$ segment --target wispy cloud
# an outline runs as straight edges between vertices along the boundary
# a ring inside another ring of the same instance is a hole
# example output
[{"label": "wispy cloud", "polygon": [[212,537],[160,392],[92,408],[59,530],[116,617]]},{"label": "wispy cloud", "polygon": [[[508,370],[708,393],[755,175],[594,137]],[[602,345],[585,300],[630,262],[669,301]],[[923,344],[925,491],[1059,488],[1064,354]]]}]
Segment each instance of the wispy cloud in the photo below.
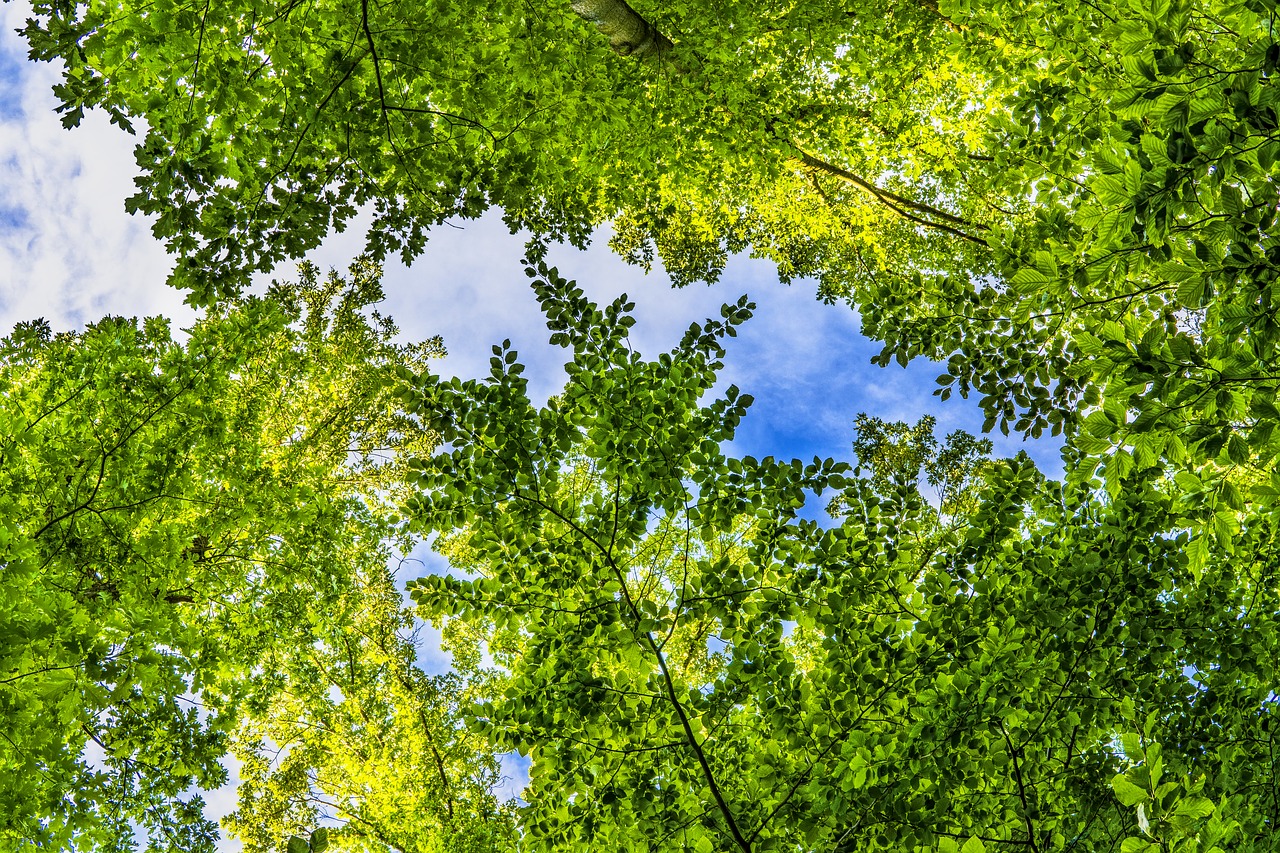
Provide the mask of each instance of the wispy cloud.
[{"label": "wispy cloud", "polygon": [[[0,88],[9,93],[0,104],[0,327],[42,315],[59,327],[75,327],[104,314],[167,314],[182,322],[194,316],[179,293],[162,284],[173,262],[151,236],[146,218],[124,214],[123,202],[133,191],[133,139],[91,112],[77,130],[65,131],[53,113],[54,68],[25,62],[25,46],[13,32],[29,11],[17,2],[0,4]],[[637,303],[633,341],[648,356],[673,346],[689,323],[718,313],[719,305],[745,292],[760,306],[732,345],[724,377],[757,398],[755,409],[742,427],[738,446],[754,455],[847,455],[853,418],[859,411],[910,421],[934,413],[943,432],[958,428],[979,431],[983,419],[974,400],[940,401],[931,395],[939,368],[925,363],[879,369],[868,362],[880,347],[859,335],[859,320],[847,306],[818,304],[812,284],[779,285],[770,263],[736,257],[720,285],[673,290],[660,270],[649,276],[612,256],[602,238],[586,253],[558,246],[551,259],[602,303],[625,291]],[[440,369],[456,376],[483,376],[487,371],[491,345],[509,337],[521,352],[534,396],[543,399],[561,388],[566,352],[549,346],[541,315],[521,269],[524,235],[511,235],[496,214],[436,230],[423,256],[411,267],[388,263],[386,310],[396,318],[408,339],[442,335],[450,352]],[[312,256],[320,265],[343,267],[363,246],[361,222],[331,239]],[[1044,468],[1057,470],[1056,441],[1029,446]],[[1025,446],[1020,440],[996,436],[999,453],[1013,453]],[[274,276],[288,278],[293,270],[284,266]]]},{"label": "wispy cloud", "polygon": [[160,244],[151,237],[149,221],[125,214],[122,201],[133,192],[133,139],[108,123],[101,114],[89,114],[79,128],[68,133],[53,112],[56,102],[49,90],[58,77],[54,66],[27,62],[25,43],[13,32],[31,12],[25,1],[0,4],[0,109],[0,333],[17,322],[43,316],[57,328],[75,328],[108,313],[132,316],[162,313],[184,322],[195,315],[183,306],[183,295],[162,284],[172,264]]}]

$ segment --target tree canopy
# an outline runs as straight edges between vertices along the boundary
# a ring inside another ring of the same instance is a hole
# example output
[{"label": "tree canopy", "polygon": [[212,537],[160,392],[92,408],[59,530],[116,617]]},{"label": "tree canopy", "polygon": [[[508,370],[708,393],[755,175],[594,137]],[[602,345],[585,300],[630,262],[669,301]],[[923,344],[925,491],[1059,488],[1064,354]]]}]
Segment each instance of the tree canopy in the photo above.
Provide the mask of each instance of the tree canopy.
[{"label": "tree canopy", "polygon": [[[180,258],[173,280],[209,311],[181,344],[161,321],[106,320],[70,337],[27,324],[4,341],[6,632],[0,655],[8,838],[94,848],[126,845],[139,825],[172,849],[207,847],[213,837],[189,788],[216,784],[229,747],[246,760],[241,806],[228,824],[255,850],[589,849],[731,851],[1274,850],[1280,791],[1273,758],[1277,683],[1277,241],[1277,10],[1262,0],[1097,0],[1069,8],[1031,0],[872,0],[868,4],[583,0],[545,5],[230,0],[224,3],[40,0],[24,30],[34,58],[66,63],[58,92],[67,125],[99,107],[127,130],[140,125],[138,193],[130,200]],[[625,259],[664,266],[677,284],[718,278],[730,253],[749,250],[857,309],[884,366],[922,356],[939,363],[938,395],[977,395],[990,431],[1066,434],[1064,482],[1048,482],[1025,457],[993,460],[987,439],[862,417],[847,461],[735,457],[730,444],[751,397],[716,385],[724,346],[753,308],[739,300],[652,362],[630,349],[627,299],[600,308],[541,260],[546,239],[583,243],[606,223]],[[571,351],[566,390],[541,407],[529,399],[516,352],[498,345],[488,380],[441,379],[374,314],[379,259],[420,254],[431,225],[492,208],[535,235],[528,267],[554,343]],[[249,277],[310,250],[370,208],[369,256],[344,280],[305,266],[300,284],[245,298]],[[427,535],[456,571],[416,581],[409,613],[384,567],[389,546]],[[432,679],[413,666],[412,613],[443,625],[459,671]],[[516,806],[491,793],[500,751],[532,756],[531,783]]]},{"label": "tree canopy", "polygon": [[[124,850],[142,826],[156,850],[209,849],[215,835],[189,788],[218,785],[229,746],[243,759],[240,808],[225,824],[253,850],[359,851],[558,849],[830,850],[1155,849],[1270,849],[1277,780],[1258,754],[1273,738],[1277,597],[1274,518],[1261,504],[1234,513],[1229,548],[1195,548],[1199,506],[1157,466],[1132,470],[1114,495],[1088,482],[1047,483],[1026,458],[990,460],[990,443],[959,432],[938,443],[928,418],[913,426],[859,418],[851,462],[738,458],[725,449],[753,401],[734,386],[713,394],[729,337],[753,310],[745,298],[687,333],[675,351],[646,362],[628,346],[629,302],[597,308],[575,286],[535,259],[529,270],[554,342],[571,350],[568,386],[543,407],[529,401],[517,354],[497,345],[488,381],[436,378],[417,350],[394,346],[357,311],[378,295],[374,268],[353,266],[351,282],[304,267],[301,285],[213,312],[179,345],[160,321],[105,320],[75,337],[25,325],[6,340],[13,484],[5,571],[11,579],[6,688],[9,841]],[[458,674],[431,679],[414,666],[407,614],[386,569],[387,540],[406,535],[391,503],[468,577],[429,576],[412,585],[418,612],[444,626]],[[531,755],[531,781],[517,810],[493,797],[497,752]],[[805,506],[830,493],[828,521]],[[374,458],[386,446],[400,449],[387,465]]]},{"label": "tree canopy", "polygon": [[[414,584],[413,597],[428,616],[464,623],[509,674],[471,711],[473,729],[534,759],[520,826],[534,849],[815,850],[1149,849],[1207,849],[1226,836],[1248,849],[1270,849],[1276,778],[1257,752],[1274,730],[1274,521],[1256,517],[1235,543],[1250,571],[1239,572],[1221,549],[1196,566],[1175,487],[1150,468],[1113,498],[1088,487],[1046,482],[1025,457],[990,461],[987,446],[960,432],[939,446],[927,420],[915,428],[863,419],[856,444],[859,464],[732,457],[722,450],[752,400],[734,387],[712,396],[724,338],[750,314],[750,304],[725,305],[722,319],[691,327],[678,349],[646,362],[628,347],[625,297],[602,310],[545,266],[534,282],[555,340],[572,351],[567,388],[542,408],[528,401],[516,354],[497,346],[490,378],[464,383],[419,377],[409,404],[441,434],[442,450],[417,464],[408,512],[474,580],[432,575]],[[838,518],[825,525],[800,512],[813,495],[837,489]]]},{"label": "tree canopy", "polygon": [[[264,730],[283,749],[290,741],[268,722],[283,713],[283,697],[317,690],[343,714],[366,698],[347,681],[348,700],[335,702],[314,679],[339,653],[352,678],[390,656],[403,679],[414,653],[396,633],[404,619],[386,561],[398,528],[391,513],[403,462],[391,452],[429,449],[435,439],[394,406],[386,371],[423,368],[440,344],[393,345],[389,322],[370,323],[362,311],[381,297],[377,267],[359,261],[346,279],[305,267],[297,284],[275,287],[269,296],[212,311],[178,339],[163,319],[106,318],[77,333],[54,333],[41,321],[21,325],[0,344],[0,417],[4,418],[0,627],[0,801],[0,847],[125,851],[140,833],[157,851],[210,851],[218,835],[194,791],[217,788],[227,777],[223,762],[234,740],[241,752],[264,748],[251,734]],[[448,719],[461,690],[446,679],[399,701],[400,714],[418,713],[416,727],[439,739],[440,760],[483,774],[488,753],[457,743]],[[456,797],[470,796],[468,783],[458,780]],[[291,722],[301,726],[307,716],[291,709]]]},{"label": "tree canopy", "polygon": [[417,255],[430,225],[498,205],[513,226],[579,241],[608,221],[618,250],[642,264],[660,257],[677,282],[715,278],[729,252],[747,249],[776,261],[782,278],[816,274],[827,297],[848,299],[861,313],[867,334],[885,342],[884,362],[922,355],[948,364],[941,392],[978,393],[994,428],[1058,432],[1103,403],[1090,434],[1119,448],[1108,477],[1121,477],[1134,456],[1242,464],[1271,452],[1273,313],[1276,95],[1270,83],[1280,58],[1269,5],[1259,0],[1108,0],[1071,10],[1043,3],[893,2],[848,9],[839,3],[678,3],[636,10],[620,0],[472,8],[313,1],[264,6],[251,0],[202,7],[166,0],[159,3],[38,3],[25,31],[34,57],[67,63],[59,94],[70,125],[89,107],[103,107],[123,126],[145,119],[139,190],[129,205],[157,216],[156,231],[182,259],[174,279],[201,301],[238,291],[249,273],[302,254],[366,205],[374,209],[369,250]]}]

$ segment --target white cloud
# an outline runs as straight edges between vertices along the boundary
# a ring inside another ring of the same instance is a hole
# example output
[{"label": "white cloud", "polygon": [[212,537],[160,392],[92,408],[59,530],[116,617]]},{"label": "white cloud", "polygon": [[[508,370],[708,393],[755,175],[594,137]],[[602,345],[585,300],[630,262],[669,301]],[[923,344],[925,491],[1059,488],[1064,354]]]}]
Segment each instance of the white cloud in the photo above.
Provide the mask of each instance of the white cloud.
[{"label": "white cloud", "polygon": [[499,784],[495,787],[494,792],[500,800],[519,799],[530,781],[531,759],[516,752],[510,752],[499,755]]},{"label": "white cloud", "polygon": [[106,314],[137,316],[164,313],[184,325],[195,315],[183,305],[183,295],[163,285],[172,263],[142,217],[125,215],[122,201],[133,192],[133,139],[108,123],[103,115],[91,112],[74,132],[65,131],[53,111],[56,102],[49,90],[59,76],[54,66],[26,62],[26,44],[13,32],[31,11],[24,1],[0,4],[0,88],[9,88],[9,95],[0,106],[0,332],[5,332],[16,322],[43,316],[57,329],[75,328]]},{"label": "white cloud", "polygon": [[[220,761],[228,773],[228,781],[218,789],[201,793],[205,802],[204,814],[210,819],[219,820],[234,811],[238,805],[236,792],[239,782],[239,771],[241,764],[234,755],[228,754]],[[220,841],[218,848],[219,853],[239,853],[244,846],[239,840],[223,837]]]},{"label": "white cloud", "polygon": [[[56,78],[54,67],[25,63],[25,44],[12,32],[30,11],[17,2],[0,5],[0,71],[20,95],[0,104],[0,332],[18,321],[44,315],[58,328],[76,327],[107,313],[131,315],[165,313],[184,325],[194,316],[179,293],[163,283],[172,263],[142,217],[125,215],[122,202],[133,192],[133,139],[93,112],[70,133],[60,126],[49,89]],[[637,304],[633,342],[648,356],[673,346],[690,322],[718,315],[719,305],[747,291],[760,308],[731,346],[724,379],[757,396],[757,407],[744,425],[741,444],[755,454],[789,455],[788,445],[799,444],[798,452],[845,455],[853,415],[865,409],[886,418],[912,420],[932,410],[945,428],[981,426],[975,404],[963,401],[941,404],[931,396],[934,367],[875,369],[867,361],[879,347],[859,336],[857,316],[846,307],[819,305],[812,284],[779,285],[769,263],[735,258],[720,285],[674,290],[660,271],[648,276],[613,257],[602,238],[587,253],[557,246],[551,260],[602,303],[625,291]],[[533,396],[540,400],[560,389],[565,351],[549,346],[538,307],[522,270],[523,235],[510,235],[497,214],[436,229],[424,255],[410,269],[392,260],[386,267],[387,310],[412,340],[442,334],[451,355],[438,365],[445,374],[474,377],[487,373],[491,345],[509,337],[520,350]],[[345,233],[331,237],[311,258],[321,265],[342,267],[363,248],[363,222],[356,221]],[[15,100],[22,105],[17,117],[5,106]],[[274,274],[285,279],[293,273],[289,264]]]},{"label": "white cloud", "polygon": [[[636,304],[632,343],[649,358],[674,346],[690,323],[719,315],[720,305],[745,293],[758,305],[754,315],[729,342],[722,385],[733,382],[758,401],[739,432],[739,453],[848,457],[854,416],[862,410],[889,420],[915,421],[925,414],[935,414],[942,434],[958,429],[980,432],[983,417],[976,401],[955,397],[944,403],[932,394],[942,367],[917,359],[906,370],[895,365],[882,369],[869,364],[881,345],[861,336],[859,316],[847,306],[821,304],[810,281],[781,286],[771,263],[742,257],[733,258],[720,284],[673,289],[660,269],[649,275],[623,263],[607,249],[604,234],[585,253],[564,245],[552,248],[550,259],[563,275],[576,280],[590,298],[602,304],[625,292]],[[548,333],[520,262],[525,237],[510,235],[496,212],[434,232],[424,255],[409,268],[391,261],[385,271],[388,310],[410,340],[442,334],[450,355],[438,366],[442,373],[469,378],[486,376],[492,345],[509,338],[519,350],[534,401],[541,401],[562,387],[567,351],[547,344]],[[1027,443],[993,434],[998,454],[1011,455],[1027,447],[1047,471],[1058,471],[1056,442]],[[325,263],[340,265],[361,248],[358,227],[324,247]]]}]

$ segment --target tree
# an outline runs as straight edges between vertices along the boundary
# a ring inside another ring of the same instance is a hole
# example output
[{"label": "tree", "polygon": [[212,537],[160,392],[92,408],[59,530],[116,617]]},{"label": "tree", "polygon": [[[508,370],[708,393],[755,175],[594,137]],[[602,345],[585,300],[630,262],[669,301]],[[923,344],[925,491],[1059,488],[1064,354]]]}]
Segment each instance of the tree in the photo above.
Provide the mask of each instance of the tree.
[{"label": "tree", "polygon": [[263,677],[270,686],[260,706],[235,736],[234,751],[241,760],[238,810],[224,821],[224,827],[250,851],[277,851],[283,839],[306,836],[310,829],[327,823],[327,851],[374,851],[486,853],[515,849],[514,818],[510,803],[500,803],[494,793],[499,780],[497,760],[482,739],[461,729],[457,708],[483,680],[474,670],[429,677],[417,666],[411,618],[389,571],[359,578],[365,586],[338,603],[329,614],[319,643],[273,661]]},{"label": "tree", "polygon": [[[740,303],[655,364],[625,350],[626,303],[600,311],[548,270],[538,286],[556,338],[576,352],[570,388],[542,410],[525,399],[515,355],[500,347],[489,385],[416,378],[406,404],[452,445],[422,463],[410,511],[477,580],[431,579],[417,591],[425,610],[491,650],[510,675],[471,716],[497,746],[529,748],[536,760],[524,832],[547,843],[749,849],[781,846],[1102,848],[1142,835],[1180,846],[1238,822],[1239,844],[1265,850],[1276,824],[1275,773],[1256,756],[1273,744],[1276,451],[1276,116],[1274,10],[1255,0],[1106,1],[1069,9],[1038,2],[774,6],[684,3],[649,12],[615,0],[585,0],[551,8],[234,3],[202,8],[166,3],[40,6],[26,31],[36,58],[64,58],[67,121],[100,104],[120,122],[147,119],[137,208],[159,215],[159,232],[185,260],[176,277],[200,302],[235,291],[251,271],[303,252],[369,202],[376,211],[371,250],[418,253],[429,223],[501,205],[511,224],[578,241],[611,219],[621,253],[643,264],[660,257],[678,281],[715,277],[728,252],[749,248],[778,261],[781,275],[819,274],[826,296],[849,299],[885,346],[880,363],[923,355],[948,364],[938,393],[979,394],[991,429],[1068,432],[1066,484],[1044,484],[1023,459],[980,463],[976,438],[937,450],[926,430],[867,422],[859,437],[866,478],[823,459],[811,465],[728,458],[719,446],[746,411],[739,392],[703,406],[726,335],[748,310]],[[796,516],[809,488],[838,487],[841,520],[829,528]],[[919,485],[921,466],[960,474],[963,500],[930,506]]]},{"label": "tree", "polygon": [[[619,249],[640,259],[650,257],[655,239],[669,268],[682,280],[716,275],[728,252],[749,246],[778,260],[785,275],[822,273],[835,294],[862,268],[896,256],[936,268],[940,256],[976,263],[992,208],[985,204],[984,160],[967,157],[980,141],[983,110],[956,111],[951,104],[992,99],[982,75],[953,63],[948,22],[928,5],[880,3],[855,16],[837,4],[671,6],[651,23],[622,3],[582,2],[542,8],[494,4],[479,13],[445,4],[409,9],[366,1],[356,9],[333,3],[189,5],[167,1],[160,6],[38,3],[25,31],[35,58],[68,63],[58,91],[69,126],[89,108],[102,107],[123,127],[145,118],[148,133],[137,151],[144,175],[129,208],[158,216],[156,231],[183,259],[174,278],[200,301],[239,290],[251,272],[303,254],[368,203],[376,210],[368,248],[377,257],[394,250],[417,256],[429,225],[498,205],[512,224],[579,241],[606,219],[619,217]],[[584,18],[603,28],[612,45],[586,29]],[[951,190],[967,180],[974,199]],[[644,47],[623,30],[648,33]]]},{"label": "tree", "polygon": [[1160,457],[1175,466],[1212,461],[1227,469],[1270,458],[1274,384],[1267,368],[1273,335],[1267,309],[1273,271],[1275,89],[1269,85],[1280,57],[1268,4],[1180,2],[1088,5],[1065,17],[1033,3],[1011,16],[1002,8],[971,8],[974,28],[1013,39],[1020,30],[1027,35],[1018,51],[1028,60],[1040,56],[1039,70],[1017,87],[1009,113],[991,125],[993,161],[1019,185],[1035,191],[1035,207],[1024,228],[1003,235],[1005,288],[976,287],[962,276],[917,287],[890,287],[863,304],[871,333],[889,343],[884,356],[950,359],[946,384],[982,393],[990,421],[1030,430],[1091,414],[1078,446],[1093,459],[1107,462],[1108,480]]},{"label": "tree", "polygon": [[[1204,779],[1186,789],[1221,803],[1253,849],[1271,849],[1275,771],[1243,756],[1270,742],[1274,712],[1269,673],[1273,586],[1261,574],[1245,579],[1222,551],[1212,554],[1211,579],[1196,580],[1179,499],[1156,467],[1131,474],[1115,498],[1088,486],[1044,482],[1027,459],[982,460],[973,439],[957,436],[941,449],[923,427],[861,420],[856,447],[864,475],[839,462],[733,458],[721,450],[752,401],[733,386],[709,401],[727,336],[749,315],[749,304],[725,305],[721,319],[693,326],[675,350],[646,362],[629,348],[626,297],[600,310],[553,270],[536,265],[534,286],[555,342],[573,351],[564,392],[539,409],[528,400],[517,355],[495,346],[492,374],[484,382],[417,377],[405,391],[409,406],[443,436],[438,453],[415,464],[418,493],[406,507],[423,531],[443,534],[442,550],[473,577],[428,576],[411,588],[423,612],[484,643],[507,673],[469,713],[474,729],[533,758],[521,828],[534,849],[879,850],[1111,849],[1143,829],[1132,800],[1111,782],[1138,753],[1116,746],[1122,732],[1142,731],[1165,744],[1161,765],[1168,779]],[[967,483],[944,512],[921,496],[920,477],[946,468]],[[1273,525],[1258,517],[1244,545],[1261,572],[1273,571]],[[800,514],[809,494],[838,488],[840,517],[825,525]]]},{"label": "tree", "polygon": [[158,216],[157,232],[185,259],[175,276],[200,301],[237,289],[249,273],[306,251],[368,203],[376,210],[369,249],[418,254],[430,224],[499,205],[512,225],[581,242],[601,222],[613,221],[617,250],[645,265],[659,256],[678,282],[715,278],[728,253],[747,249],[776,260],[782,278],[816,274],[827,298],[847,298],[860,310],[866,333],[886,343],[880,362],[923,356],[948,363],[940,394],[977,392],[992,428],[1076,433],[1091,413],[1080,449],[1116,483],[1140,456],[1203,472],[1204,462],[1227,469],[1274,456],[1273,321],[1276,94],[1270,83],[1280,59],[1269,6],[1259,1],[1165,0],[1144,4],[1107,0],[1066,10],[1050,4],[923,0],[858,7],[810,1],[777,5],[680,3],[647,10],[616,0],[587,0],[541,8],[499,3],[479,13],[446,4],[409,10],[364,1],[358,9],[322,2],[263,5],[254,0],[200,7],[165,0],[162,4],[39,3],[26,31],[34,57],[68,63],[59,93],[71,125],[87,107],[102,106],[121,124],[146,119],[140,190],[130,205]]},{"label": "tree", "polygon": [[366,319],[365,309],[380,298],[376,266],[360,261],[346,280],[305,267],[299,284],[276,286],[271,295],[211,310],[178,341],[164,319],[106,318],[81,332],[55,334],[41,321],[21,325],[0,344],[0,416],[3,420],[0,558],[5,580],[0,610],[0,847],[128,850],[141,832],[154,850],[210,851],[217,834],[192,790],[215,788],[227,777],[220,762],[238,725],[270,708],[288,677],[265,673],[351,627],[354,613],[382,597],[389,537],[397,532],[390,510],[397,463],[380,458],[394,449],[429,448],[435,438],[397,411],[383,373],[396,367],[422,370],[439,345],[394,345],[390,323]]}]

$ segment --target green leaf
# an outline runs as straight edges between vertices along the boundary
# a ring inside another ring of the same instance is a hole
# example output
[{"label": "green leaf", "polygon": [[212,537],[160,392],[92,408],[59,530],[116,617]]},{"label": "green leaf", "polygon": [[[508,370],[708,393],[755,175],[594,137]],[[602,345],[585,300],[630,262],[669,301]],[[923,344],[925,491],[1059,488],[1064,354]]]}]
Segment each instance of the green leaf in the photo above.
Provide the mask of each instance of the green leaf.
[{"label": "green leaf", "polygon": [[1047,274],[1033,267],[1022,267],[1010,281],[1014,291],[1021,294],[1032,293],[1050,283],[1053,279]]},{"label": "green leaf", "polygon": [[1157,268],[1157,273],[1161,278],[1173,282],[1185,282],[1197,278],[1202,274],[1200,269],[1180,262],[1171,261],[1160,264]]},{"label": "green leaf", "polygon": [[1204,535],[1198,535],[1189,542],[1186,551],[1188,568],[1194,579],[1200,577],[1208,563],[1210,552],[1209,539]]},{"label": "green leaf", "polygon": [[1124,805],[1130,807],[1147,802],[1150,798],[1150,792],[1135,784],[1123,774],[1117,774],[1112,778],[1111,785],[1119,801]]},{"label": "green leaf", "polygon": [[1251,456],[1250,450],[1247,440],[1241,435],[1237,433],[1233,433],[1229,438],[1227,442],[1227,454],[1229,459],[1236,464],[1247,464]]},{"label": "green leaf", "polygon": [[1197,819],[1207,817],[1214,813],[1215,807],[1212,801],[1203,797],[1188,797],[1179,800],[1173,811],[1175,815]]},{"label": "green leaf", "polygon": [[1084,420],[1084,428],[1095,438],[1104,439],[1112,435],[1116,429],[1116,425],[1104,411],[1095,411]]},{"label": "green leaf", "polygon": [[1206,282],[1203,276],[1196,275],[1181,280],[1176,291],[1176,298],[1183,307],[1190,308],[1200,308],[1204,303],[1206,288]]}]

